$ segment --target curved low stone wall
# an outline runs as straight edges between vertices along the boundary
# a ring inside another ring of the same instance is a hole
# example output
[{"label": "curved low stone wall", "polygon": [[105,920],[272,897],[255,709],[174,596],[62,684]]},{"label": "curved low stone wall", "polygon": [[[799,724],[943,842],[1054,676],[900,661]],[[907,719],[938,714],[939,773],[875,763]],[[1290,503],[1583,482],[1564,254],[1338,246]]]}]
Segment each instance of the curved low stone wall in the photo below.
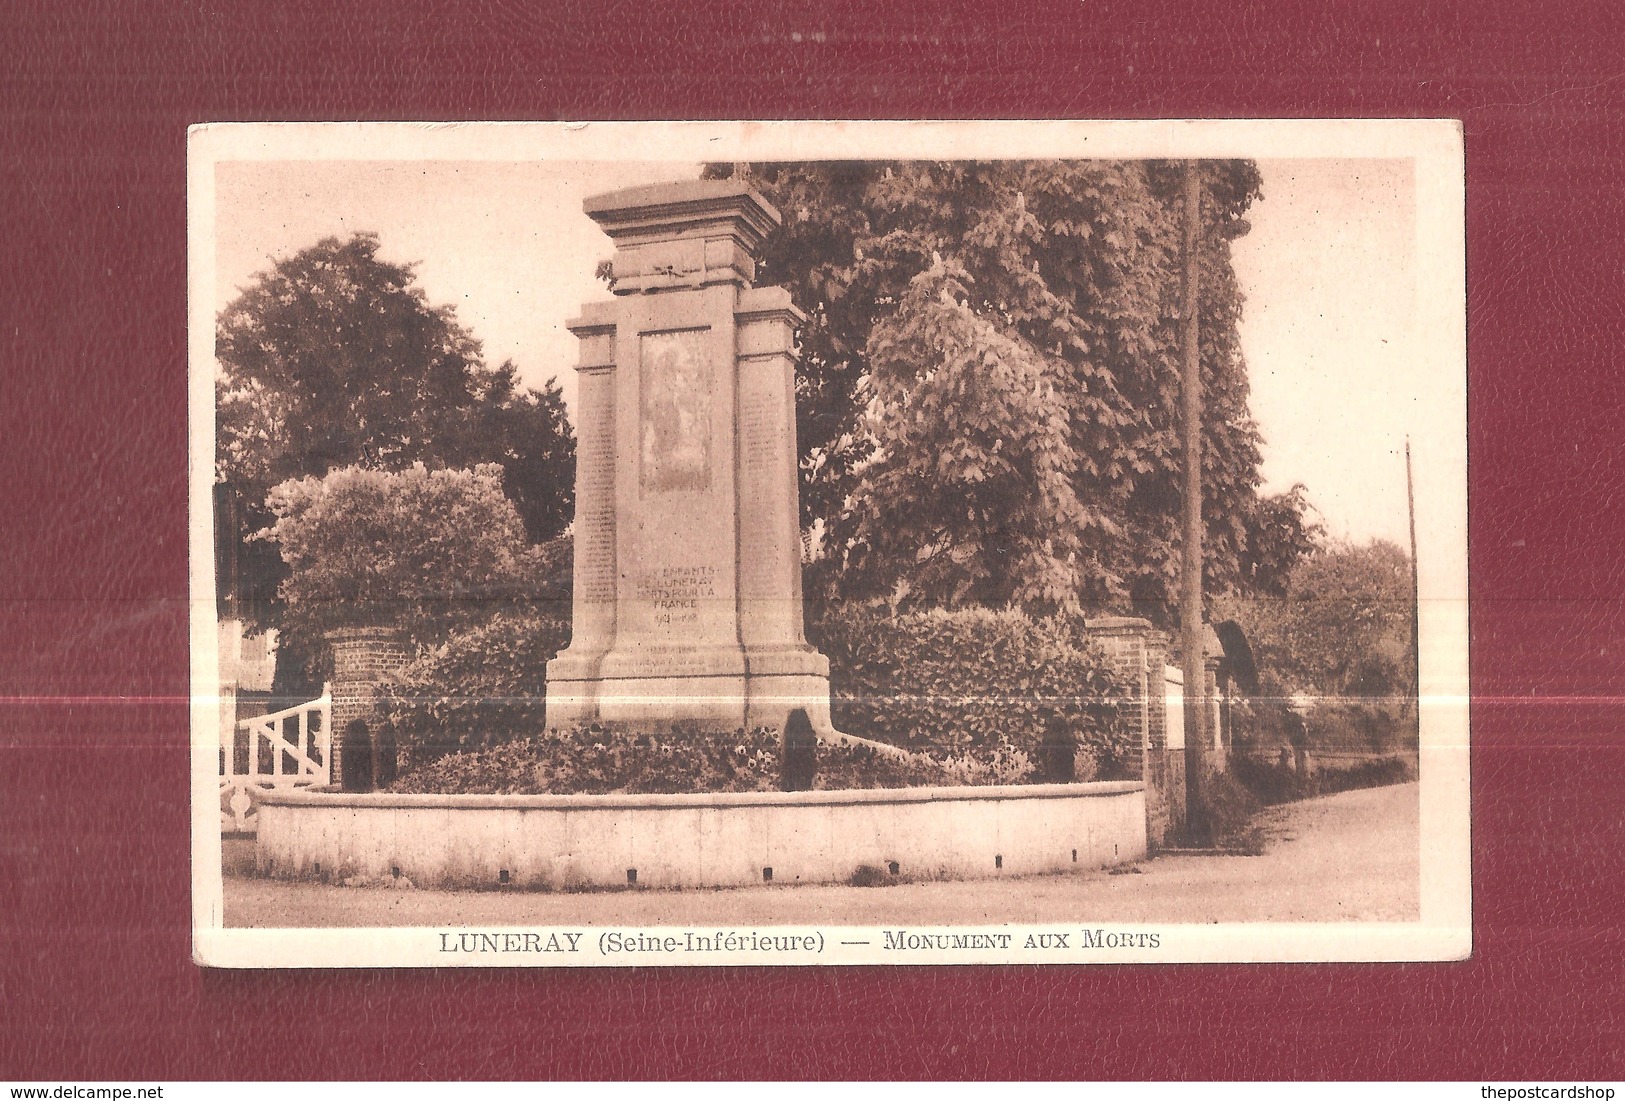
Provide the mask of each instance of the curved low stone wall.
[{"label": "curved low stone wall", "polygon": [[1144,791],[1139,781],[1078,784],[694,795],[522,796],[351,794],[295,791],[264,794],[259,809],[257,867],[265,875],[326,880],[402,875],[420,887],[522,887],[558,889],[619,886],[709,887],[775,883],[849,882],[861,870],[914,878],[974,878],[1093,869],[1142,858],[1146,851]]}]

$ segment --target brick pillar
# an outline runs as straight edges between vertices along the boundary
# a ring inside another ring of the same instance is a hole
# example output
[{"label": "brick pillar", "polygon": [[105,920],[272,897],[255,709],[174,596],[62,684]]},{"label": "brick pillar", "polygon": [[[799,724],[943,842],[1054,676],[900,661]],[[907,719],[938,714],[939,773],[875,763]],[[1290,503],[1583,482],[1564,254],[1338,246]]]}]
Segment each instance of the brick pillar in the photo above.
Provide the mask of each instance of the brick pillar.
[{"label": "brick pillar", "polygon": [[1141,748],[1141,780],[1147,777],[1145,753],[1148,725],[1148,685],[1146,655],[1146,635],[1151,629],[1147,620],[1128,617],[1110,617],[1085,620],[1086,635],[1103,650],[1114,673],[1129,686],[1129,695],[1118,703],[1119,710],[1138,731]]},{"label": "brick pillar", "polygon": [[407,664],[410,657],[404,634],[396,627],[356,627],[331,630],[326,637],[333,654],[332,700],[330,742],[332,784],[343,785],[343,742],[346,729],[358,718],[368,723],[372,754],[372,773],[375,778],[380,774],[380,725],[373,713],[373,705],[380,686],[387,676]]},{"label": "brick pillar", "polygon": [[1167,714],[1164,673],[1169,637],[1142,618],[1110,617],[1086,620],[1087,635],[1104,649],[1116,672],[1130,684],[1131,698],[1125,702],[1125,710],[1138,725],[1140,736],[1141,778],[1145,786],[1148,840],[1154,845],[1165,845],[1183,821],[1184,793],[1182,768],[1172,768],[1166,741]]}]

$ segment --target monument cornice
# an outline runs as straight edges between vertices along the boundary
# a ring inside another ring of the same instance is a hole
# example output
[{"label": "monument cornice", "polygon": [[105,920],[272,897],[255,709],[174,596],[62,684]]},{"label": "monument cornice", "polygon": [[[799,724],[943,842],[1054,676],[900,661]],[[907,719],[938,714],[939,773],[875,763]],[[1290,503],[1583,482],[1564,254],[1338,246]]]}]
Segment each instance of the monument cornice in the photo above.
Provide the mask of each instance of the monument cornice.
[{"label": "monument cornice", "polygon": [[736,323],[741,326],[780,322],[796,328],[806,322],[806,314],[793,301],[788,290],[782,287],[765,287],[746,290],[741,294],[735,313]]},{"label": "monument cornice", "polygon": [[733,237],[752,250],[783,220],[776,208],[746,183],[733,180],[698,180],[639,187],[588,197],[582,208],[616,244],[643,244],[723,234]]}]

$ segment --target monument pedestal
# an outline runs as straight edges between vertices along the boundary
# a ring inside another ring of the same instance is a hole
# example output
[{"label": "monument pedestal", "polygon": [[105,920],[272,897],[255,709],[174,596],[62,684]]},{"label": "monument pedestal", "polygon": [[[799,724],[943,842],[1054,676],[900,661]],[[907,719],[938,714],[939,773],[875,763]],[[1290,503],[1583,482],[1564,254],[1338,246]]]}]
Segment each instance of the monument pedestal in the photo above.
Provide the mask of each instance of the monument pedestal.
[{"label": "monument pedestal", "polygon": [[779,214],[756,193],[737,181],[697,181],[635,189],[589,199],[584,208],[615,242],[613,301],[591,304],[568,326],[581,342],[572,644],[548,665],[548,723],[556,727],[604,720],[650,724],[695,720],[709,727],[782,726],[790,710],[804,709],[818,730],[830,730],[828,663],[803,638],[794,399],[794,327],[802,318],[783,288],[752,288],[756,251]]}]

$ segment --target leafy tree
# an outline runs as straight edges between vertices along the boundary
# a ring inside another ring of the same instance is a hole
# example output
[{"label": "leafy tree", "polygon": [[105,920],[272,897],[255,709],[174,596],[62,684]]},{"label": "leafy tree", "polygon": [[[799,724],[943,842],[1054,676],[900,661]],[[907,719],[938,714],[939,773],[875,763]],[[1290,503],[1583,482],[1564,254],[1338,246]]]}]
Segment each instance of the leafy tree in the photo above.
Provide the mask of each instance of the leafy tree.
[{"label": "leafy tree", "polygon": [[1283,493],[1259,496],[1246,519],[1246,535],[1239,563],[1239,592],[1264,596],[1284,596],[1294,565],[1320,547],[1325,536],[1324,525],[1312,518],[1313,508],[1308,501],[1305,487],[1299,482]]},{"label": "leafy tree", "polygon": [[574,510],[575,440],[558,382],[550,377],[540,389],[519,389],[514,365],[507,360],[496,371],[484,402],[477,407],[469,453],[501,466],[504,486],[524,525],[528,540],[540,544],[556,538],[567,528]]},{"label": "leafy tree", "polygon": [[483,462],[499,462],[532,541],[548,539],[568,525],[573,502],[573,440],[557,383],[524,392],[511,361],[493,369],[484,364],[479,343],[456,319],[452,306],[430,306],[410,266],[381,260],[377,235],[360,232],[346,239],[328,237],[260,273],[220,315],[217,326],[217,479],[241,485],[251,500],[285,479],[321,476],[333,469],[353,464],[396,470],[421,462],[430,467],[470,467]]},{"label": "leafy tree", "polygon": [[[1166,161],[764,163],[711,167],[710,175],[744,174],[786,217],[764,249],[759,281],[787,285],[808,316],[797,385],[805,522],[825,521],[844,590],[874,593],[908,588],[918,602],[1129,605],[1164,616],[1178,585],[1181,468],[1179,447],[1181,202],[1179,165]],[[1310,534],[1299,494],[1259,497],[1259,434],[1247,408],[1248,385],[1237,332],[1242,303],[1230,260],[1230,241],[1248,230],[1243,215],[1259,194],[1259,176],[1250,161],[1204,161],[1201,329],[1206,540],[1210,586],[1274,589]]]},{"label": "leafy tree", "polygon": [[282,632],[312,654],[328,629],[347,626],[400,625],[420,644],[436,644],[453,631],[489,620],[498,611],[528,605],[543,553],[527,543],[519,515],[503,492],[500,467],[493,464],[467,470],[430,470],[419,464],[397,473],[350,466],[280,484],[268,496],[276,521],[259,536],[276,541],[289,570],[278,591],[283,605]]},{"label": "leafy tree", "polygon": [[1058,383],[1052,362],[1002,331],[968,304],[970,278],[959,265],[937,261],[908,285],[896,314],[872,330],[868,351],[872,373],[864,388],[872,397],[859,424],[876,451],[858,470],[862,478],[843,529],[851,534],[849,554],[856,576],[889,583],[900,598],[914,591],[946,598],[946,603],[1000,606],[1013,602],[1058,606],[1074,600],[1086,532],[1111,520],[1079,499],[1076,484],[1079,456],[1072,446],[1065,408],[1055,398]]},{"label": "leafy tree", "polygon": [[1327,697],[1393,700],[1415,696],[1411,633],[1414,608],[1408,556],[1401,548],[1383,539],[1358,545],[1337,541],[1322,546],[1295,565],[1282,598],[1233,598],[1221,601],[1215,614],[1236,619],[1248,633],[1267,693],[1286,696],[1298,693]]}]

